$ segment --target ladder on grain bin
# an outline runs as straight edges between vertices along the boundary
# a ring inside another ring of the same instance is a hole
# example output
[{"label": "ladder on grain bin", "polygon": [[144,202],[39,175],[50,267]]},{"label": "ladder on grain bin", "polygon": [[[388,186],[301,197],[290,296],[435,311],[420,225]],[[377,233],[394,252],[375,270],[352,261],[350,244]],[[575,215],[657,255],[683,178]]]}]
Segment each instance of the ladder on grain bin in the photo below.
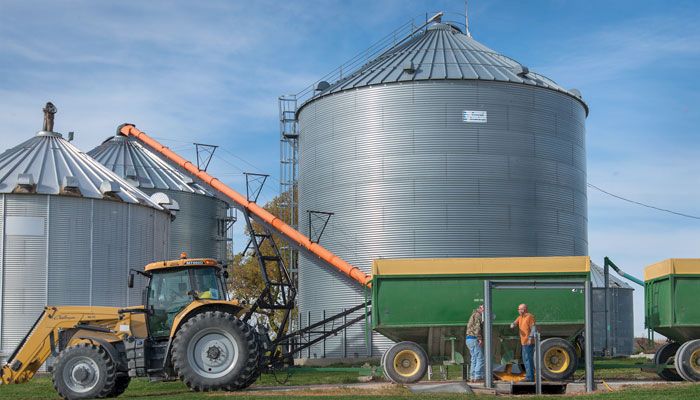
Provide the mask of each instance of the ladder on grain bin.
[{"label": "ladder on grain bin", "polygon": [[[367,318],[370,314],[367,309],[369,302],[357,306],[291,333],[285,333],[296,297],[296,289],[272,236],[273,232],[280,236],[289,246],[305,254],[313,261],[323,266],[333,268],[368,289],[371,285],[371,277],[357,267],[350,264],[272,214],[256,203],[258,190],[253,192],[247,188],[245,196],[231,188],[138,129],[132,124],[123,124],[118,127],[117,133],[126,136],[132,136],[194,176],[232,201],[234,206],[242,212],[251,238],[247,248],[253,251],[258,262],[266,286],[243,319],[247,322],[257,310],[284,310],[282,321],[275,333],[274,340],[267,344],[271,353],[270,365],[274,367],[279,362],[286,363],[290,361],[293,355],[346,328]],[[261,248],[266,241],[272,247],[272,255],[264,255]],[[365,307],[364,313],[347,321],[349,315],[358,311]],[[331,329],[325,330],[326,324],[331,324]],[[281,351],[274,351],[279,346]],[[343,323],[337,326],[342,318]]]}]

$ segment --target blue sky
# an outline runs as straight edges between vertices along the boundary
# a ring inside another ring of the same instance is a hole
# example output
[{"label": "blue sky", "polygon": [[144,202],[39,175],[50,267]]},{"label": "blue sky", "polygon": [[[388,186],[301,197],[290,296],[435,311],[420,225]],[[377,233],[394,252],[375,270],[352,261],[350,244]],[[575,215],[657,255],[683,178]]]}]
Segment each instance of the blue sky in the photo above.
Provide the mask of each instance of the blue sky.
[{"label": "blue sky", "polygon": [[[41,128],[43,103],[51,99],[58,107],[56,130],[76,132],[75,144],[86,152],[112,134],[119,123],[130,121],[188,157],[193,157],[192,141],[221,145],[210,170],[235,187],[244,190],[242,171],[265,172],[273,174],[261,199],[266,201],[278,192],[279,162],[277,96],[297,92],[410,19],[437,11],[463,13],[463,1],[206,1],[79,1],[47,2],[3,0],[0,5],[0,150],[19,143]],[[477,40],[570,88],[578,88],[592,109],[587,121],[588,181],[625,197],[700,216],[700,78],[700,3],[693,1],[470,1],[471,31]],[[606,254],[631,273],[640,275],[644,266],[667,257],[700,257],[700,221],[637,207],[589,189],[589,254],[600,263]],[[636,290],[635,331],[643,331],[642,290]]]}]

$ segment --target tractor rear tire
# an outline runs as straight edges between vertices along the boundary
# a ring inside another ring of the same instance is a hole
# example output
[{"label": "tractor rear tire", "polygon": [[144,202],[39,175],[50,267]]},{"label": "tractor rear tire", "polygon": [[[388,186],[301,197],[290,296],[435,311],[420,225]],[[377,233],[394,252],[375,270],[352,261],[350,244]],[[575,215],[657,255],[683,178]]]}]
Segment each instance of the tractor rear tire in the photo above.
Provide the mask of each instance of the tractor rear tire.
[{"label": "tractor rear tire", "polygon": [[264,355],[264,348],[262,338],[253,328],[246,324],[244,324],[245,328],[251,332],[255,339],[257,344],[258,354],[256,365],[258,366],[253,372],[249,378],[242,384],[234,387],[235,390],[242,390],[247,388],[257,381],[261,375],[262,369],[262,362]]},{"label": "tractor rear tire", "polygon": [[128,387],[130,383],[130,378],[127,373],[122,373],[117,375],[114,388],[106,397],[111,398],[117,397],[124,393]]},{"label": "tractor rear tire", "polygon": [[414,342],[404,341],[394,345],[388,350],[384,356],[383,369],[386,377],[393,382],[403,384],[408,384],[420,381],[426,373],[428,366],[428,358],[423,348]]},{"label": "tractor rear tire", "polygon": [[560,338],[548,338],[541,342],[541,355],[543,368],[541,372],[543,377],[550,381],[561,381],[570,378],[574,373],[578,365],[578,358],[574,346],[567,340]]},{"label": "tractor rear tire", "polygon": [[227,312],[217,311],[208,311],[196,315],[185,322],[177,332],[173,341],[172,352],[172,361],[177,376],[193,391],[236,390],[247,383],[258,368],[258,345],[251,329],[234,315]]},{"label": "tractor rear tire", "polygon": [[103,398],[109,396],[113,391],[115,387],[118,373],[115,363],[102,347],[86,343],[82,343],[65,349],[56,357],[53,372],[53,385],[60,396],[65,399],[80,399]]},{"label": "tractor rear tire", "polygon": [[[665,367],[669,360],[675,364],[675,355],[680,348],[680,344],[673,342],[669,342],[658,349],[654,355],[654,363],[658,369],[662,366]],[[683,379],[676,370],[667,368],[659,370],[656,372],[661,378],[667,381],[682,381]]]},{"label": "tractor rear tire", "polygon": [[676,368],[682,377],[691,382],[700,382],[700,339],[696,339],[685,343],[678,351],[676,355],[675,362]]}]

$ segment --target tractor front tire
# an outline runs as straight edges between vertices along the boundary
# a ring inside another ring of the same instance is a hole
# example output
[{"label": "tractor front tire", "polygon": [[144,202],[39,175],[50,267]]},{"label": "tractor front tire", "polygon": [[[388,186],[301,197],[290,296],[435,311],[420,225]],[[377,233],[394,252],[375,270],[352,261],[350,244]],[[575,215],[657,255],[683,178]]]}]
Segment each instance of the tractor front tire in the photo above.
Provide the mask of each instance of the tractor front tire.
[{"label": "tractor front tire", "polygon": [[59,353],[54,364],[53,377],[53,385],[60,396],[65,399],[80,399],[103,398],[109,396],[114,390],[118,376],[116,365],[109,355],[102,347],[86,343],[83,343],[67,348]]},{"label": "tractor front tire", "polygon": [[541,342],[542,372],[542,376],[549,381],[560,381],[568,379],[573,375],[577,368],[578,364],[578,358],[574,346],[567,340],[560,338],[549,338]]},{"label": "tractor front tire", "polygon": [[217,311],[209,311],[195,315],[184,323],[175,335],[172,347],[172,361],[174,369],[180,380],[184,382],[193,391],[236,390],[247,383],[258,368],[258,346],[252,331],[234,315],[227,312]]}]

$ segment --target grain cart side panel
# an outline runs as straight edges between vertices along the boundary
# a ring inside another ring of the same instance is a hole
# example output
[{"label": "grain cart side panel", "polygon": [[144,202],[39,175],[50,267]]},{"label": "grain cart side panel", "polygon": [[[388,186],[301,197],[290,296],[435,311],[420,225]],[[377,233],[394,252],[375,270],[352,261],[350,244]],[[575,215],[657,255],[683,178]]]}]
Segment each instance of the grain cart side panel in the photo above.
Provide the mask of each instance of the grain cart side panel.
[{"label": "grain cart side panel", "polygon": [[[458,258],[446,259],[408,259],[376,260],[373,269],[373,328],[394,340],[410,340],[427,347],[436,331],[443,335],[456,335],[462,342],[464,328],[473,309],[484,302],[483,280],[516,280],[589,279],[590,261],[588,257],[576,257],[477,258],[473,259]],[[505,333],[505,329],[517,316],[516,308],[518,304],[525,302],[537,317],[538,324],[544,337],[569,337],[578,333],[584,326],[584,294],[581,290],[561,289],[544,289],[540,291],[510,289],[493,291],[494,328]]]},{"label": "grain cart side panel", "polygon": [[697,305],[697,299],[700,288],[700,259],[668,259],[648,266],[645,270],[645,323],[647,327],[679,343],[694,339],[700,339],[700,309]]}]

